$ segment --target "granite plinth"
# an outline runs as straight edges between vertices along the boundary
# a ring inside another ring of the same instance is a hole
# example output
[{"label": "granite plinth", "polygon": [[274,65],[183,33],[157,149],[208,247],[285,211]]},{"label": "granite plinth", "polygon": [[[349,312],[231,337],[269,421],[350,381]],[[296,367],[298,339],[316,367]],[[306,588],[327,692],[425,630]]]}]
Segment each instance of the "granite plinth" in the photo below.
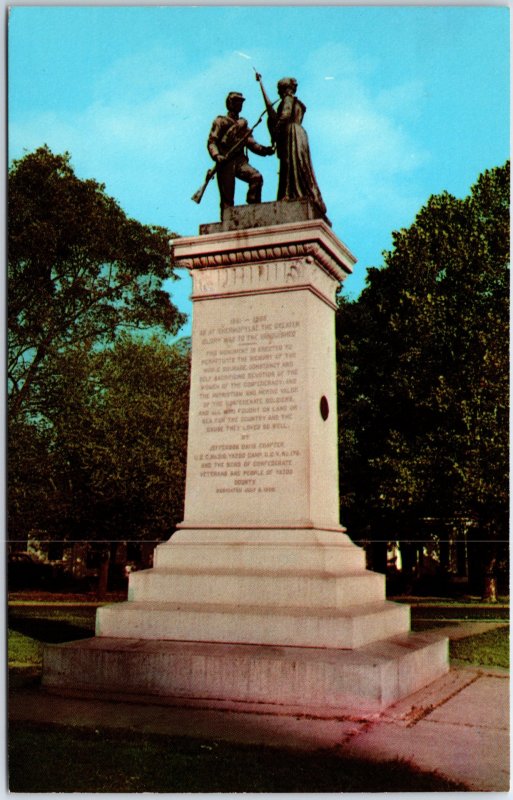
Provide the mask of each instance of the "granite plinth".
[{"label": "granite plinth", "polygon": [[97,637],[134,638],[167,641],[174,640],[311,647],[330,647],[344,649],[353,649],[409,630],[409,608],[404,605],[384,601],[364,602],[343,608],[295,606],[278,607],[258,605],[255,598],[255,604],[238,607],[228,603],[172,602],[144,601],[105,606],[98,610],[97,625]]},{"label": "granite plinth", "polygon": [[288,714],[304,713],[328,717],[343,714],[375,713],[431,682],[447,671],[447,639],[433,634],[408,634],[353,650],[180,642],[163,642],[134,639],[100,638],[45,647],[43,684],[47,690],[84,697],[95,697],[179,705],[242,710],[257,707],[263,713]]},{"label": "granite plinth", "polygon": [[343,531],[288,529],[246,530],[180,529],[169,541],[156,549],[153,569],[130,574],[129,602],[100,607],[97,614],[96,636],[297,646],[356,648],[385,637],[409,632],[409,606],[386,601],[384,576],[365,569],[363,550],[352,543]]},{"label": "granite plinth", "polygon": [[197,568],[235,568],[244,571],[248,569],[319,570],[332,570],[352,572],[365,570],[365,551],[354,544],[343,530],[331,531],[311,529],[220,529],[216,528],[188,529],[181,527],[168,542],[160,544],[155,550],[153,564],[155,569],[186,568],[193,566]]},{"label": "granite plinth", "polygon": [[200,235],[224,231],[232,231],[244,229],[267,227],[287,223],[318,219],[322,219],[330,225],[332,225],[327,218],[318,208],[312,200],[306,199],[289,201],[285,200],[263,203],[238,206],[224,209],[221,222],[200,225],[199,231]]}]

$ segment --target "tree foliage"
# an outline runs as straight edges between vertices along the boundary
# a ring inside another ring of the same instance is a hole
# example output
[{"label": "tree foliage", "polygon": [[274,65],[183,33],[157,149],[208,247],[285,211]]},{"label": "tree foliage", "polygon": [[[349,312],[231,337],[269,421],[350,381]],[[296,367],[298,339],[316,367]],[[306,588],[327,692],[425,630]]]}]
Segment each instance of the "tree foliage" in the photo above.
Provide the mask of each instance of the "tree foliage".
[{"label": "tree foliage", "polygon": [[472,522],[481,540],[507,539],[508,473],[509,172],[508,164],[482,173],[467,199],[458,199],[447,193],[431,197],[410,228],[393,233],[393,250],[384,253],[384,268],[369,270],[367,286],[358,301],[341,305],[337,322],[340,379],[342,512],[360,538],[413,539],[420,532],[419,520],[427,518],[464,518]]},{"label": "tree foliage", "polygon": [[30,408],[33,390],[45,361],[67,348],[80,344],[88,347],[113,341],[119,330],[156,329],[175,334],[185,319],[162,288],[163,280],[174,277],[170,263],[169,232],[159,227],[146,226],[126,216],[115,200],[104,192],[105,187],[94,180],[79,180],[71,167],[69,154],[55,155],[45,146],[13,163],[9,173],[8,196],[8,219],[9,235],[8,262],[9,398],[11,419]]},{"label": "tree foliage", "polygon": [[10,469],[10,537],[23,539],[35,531],[41,539],[100,541],[158,540],[169,537],[183,513],[188,404],[189,356],[155,338],[145,342],[121,333],[114,347],[91,352],[80,345],[46,360],[37,393],[37,403],[46,413],[30,423],[22,419],[14,423]]},{"label": "tree foliage", "polygon": [[29,538],[102,542],[167,538],[182,515],[188,399],[189,351],[165,343],[169,336],[176,334],[185,319],[163,289],[163,281],[174,277],[169,250],[170,233],[163,228],[147,226],[127,217],[102,184],[75,176],[69,154],[55,155],[45,146],[13,163],[9,173],[8,323],[9,329],[8,377],[9,381],[9,537],[23,544]]}]

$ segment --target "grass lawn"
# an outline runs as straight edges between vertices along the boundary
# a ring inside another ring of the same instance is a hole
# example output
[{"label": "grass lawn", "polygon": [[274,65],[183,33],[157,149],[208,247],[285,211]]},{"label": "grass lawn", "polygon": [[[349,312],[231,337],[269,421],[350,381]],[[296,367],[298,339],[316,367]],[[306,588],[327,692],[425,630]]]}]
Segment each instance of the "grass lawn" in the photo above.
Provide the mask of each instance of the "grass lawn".
[{"label": "grass lawn", "polygon": [[96,607],[74,605],[70,607],[55,607],[38,604],[26,606],[16,606],[9,608],[8,617],[9,626],[8,633],[8,646],[9,664],[19,664],[36,665],[41,664],[43,643],[53,643],[89,637],[94,633]]},{"label": "grass lawn", "polygon": [[[169,793],[186,792],[317,792],[456,791],[463,788],[433,773],[423,773],[399,761],[380,763],[344,758],[330,751],[301,752],[257,746],[232,744],[220,741],[207,741],[124,732],[21,725],[12,725],[9,742],[10,791],[15,792],[165,792]],[[37,759],[29,757],[37,752]]]},{"label": "grass lawn", "polygon": [[86,605],[57,606],[43,604],[15,605],[8,610],[8,658],[11,686],[17,685],[20,672],[30,667],[32,672],[41,671],[43,647],[45,643],[55,643],[90,637],[94,635],[96,606]]},{"label": "grass lawn", "polygon": [[450,642],[450,658],[456,660],[474,665],[495,666],[509,669],[509,628],[497,628],[477,635],[455,640]]},{"label": "grass lawn", "polygon": [[[449,625],[463,628],[465,622],[494,622],[507,623],[509,619],[509,607],[506,603],[500,604],[486,604],[455,601],[451,602],[430,600],[426,602],[422,600],[411,607],[412,631],[435,630]],[[450,659],[474,665],[503,667],[509,669],[509,627],[501,627],[463,638],[451,640],[449,649]]]},{"label": "grass lawn", "polygon": [[8,655],[9,667],[14,666],[40,666],[42,661],[43,642],[20,633],[18,631],[9,629],[8,632]]}]

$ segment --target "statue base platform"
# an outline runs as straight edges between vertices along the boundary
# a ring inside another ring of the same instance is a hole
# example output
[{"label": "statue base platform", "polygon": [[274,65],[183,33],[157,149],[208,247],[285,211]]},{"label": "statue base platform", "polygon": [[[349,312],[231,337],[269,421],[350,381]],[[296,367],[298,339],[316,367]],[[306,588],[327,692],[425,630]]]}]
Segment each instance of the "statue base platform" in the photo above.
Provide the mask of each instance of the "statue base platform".
[{"label": "statue base platform", "polygon": [[288,201],[284,200],[264,203],[236,206],[224,210],[221,222],[200,225],[199,231],[200,235],[246,229],[266,227],[290,223],[321,219],[331,226],[330,222],[311,199],[305,198],[304,199]]},{"label": "statue base platform", "polygon": [[353,716],[378,713],[398,700],[415,692],[447,671],[447,640],[435,634],[422,633],[401,635],[353,650],[177,641],[165,641],[95,637],[87,640],[46,646],[44,657],[44,687],[61,695],[161,704],[280,714],[306,714],[327,718],[342,714]]},{"label": "statue base platform", "polygon": [[60,694],[140,701],[144,697],[155,703],[254,710],[254,706],[269,713],[300,713],[321,715],[376,713],[448,672],[448,641],[440,635],[409,633],[409,606],[385,600],[384,576],[365,570],[364,553],[341,531],[302,530],[177,530],[169,542],[157,546],[154,568],[130,574],[129,601],[98,608],[96,638],[45,647],[43,686]]}]

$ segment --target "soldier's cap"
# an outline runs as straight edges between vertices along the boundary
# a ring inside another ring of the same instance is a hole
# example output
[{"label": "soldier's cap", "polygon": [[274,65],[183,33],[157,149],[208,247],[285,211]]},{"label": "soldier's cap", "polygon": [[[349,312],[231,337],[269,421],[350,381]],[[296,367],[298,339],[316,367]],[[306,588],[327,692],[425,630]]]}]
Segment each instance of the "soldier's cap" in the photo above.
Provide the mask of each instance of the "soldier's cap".
[{"label": "soldier's cap", "polygon": [[226,99],[226,103],[227,102],[233,98],[237,98],[243,100],[241,101],[245,101],[245,97],[239,92],[231,92],[227,95]]}]

